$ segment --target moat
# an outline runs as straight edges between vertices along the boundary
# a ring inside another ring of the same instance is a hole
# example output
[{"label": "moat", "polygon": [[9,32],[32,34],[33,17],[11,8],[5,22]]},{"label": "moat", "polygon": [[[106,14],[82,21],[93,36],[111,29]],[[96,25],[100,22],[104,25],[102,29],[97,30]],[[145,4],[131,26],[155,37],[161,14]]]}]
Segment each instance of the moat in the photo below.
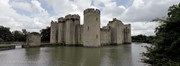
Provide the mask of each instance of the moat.
[{"label": "moat", "polygon": [[146,51],[144,47],[142,47],[148,45],[144,43],[133,43],[131,44],[115,46],[106,46],[98,48],[94,48],[78,47],[58,46],[60,47],[50,47],[32,48],[26,48],[28,49],[22,48],[18,48],[11,50],[0,51],[0,65],[3,66],[144,66],[145,64],[140,62],[141,56],[140,52],[141,53],[145,51]]}]

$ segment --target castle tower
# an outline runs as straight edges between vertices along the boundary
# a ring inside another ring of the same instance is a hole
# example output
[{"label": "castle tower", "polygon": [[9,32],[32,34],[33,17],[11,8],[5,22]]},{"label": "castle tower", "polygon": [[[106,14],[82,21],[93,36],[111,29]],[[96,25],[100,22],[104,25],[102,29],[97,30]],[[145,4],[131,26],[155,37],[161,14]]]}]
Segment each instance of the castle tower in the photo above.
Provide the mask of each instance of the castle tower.
[{"label": "castle tower", "polygon": [[72,26],[73,30],[74,35],[73,33],[74,37],[73,40],[73,44],[80,44],[78,43],[79,39],[78,40],[79,36],[79,32],[78,32],[80,24],[80,16],[76,14],[74,14],[73,16],[72,14],[73,22],[73,28]]},{"label": "castle tower", "polygon": [[57,39],[58,31],[58,23],[56,22],[51,21],[51,27],[50,31],[51,29],[50,36],[50,43],[54,44],[57,43]]},{"label": "castle tower", "polygon": [[58,43],[64,43],[65,41],[65,37],[64,39],[65,32],[64,34],[65,30],[65,27],[64,22],[65,22],[63,17],[59,18],[58,19]]},{"label": "castle tower", "polygon": [[74,33],[71,33],[73,20],[72,21],[72,16],[70,15],[66,15],[65,18],[65,29],[66,27],[65,32],[65,41],[66,39],[65,44],[70,45],[72,44],[72,40],[73,36],[71,35]]},{"label": "castle tower", "polygon": [[85,46],[92,47],[96,47],[100,46],[100,10],[91,8],[84,10],[84,19],[83,34],[83,45]]}]

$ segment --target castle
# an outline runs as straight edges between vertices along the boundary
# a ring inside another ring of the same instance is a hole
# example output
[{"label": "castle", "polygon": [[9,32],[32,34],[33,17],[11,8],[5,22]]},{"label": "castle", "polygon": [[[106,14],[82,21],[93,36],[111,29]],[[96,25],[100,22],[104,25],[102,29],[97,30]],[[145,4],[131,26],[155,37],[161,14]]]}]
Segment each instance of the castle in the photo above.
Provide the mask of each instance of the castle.
[{"label": "castle", "polygon": [[84,25],[80,25],[80,16],[76,14],[72,15],[67,15],[64,17],[58,18],[58,22],[56,21],[52,21],[51,24],[50,41],[51,44],[57,44],[74,45],[81,45],[89,47],[96,47],[104,45],[111,45],[109,44],[116,45],[128,43],[131,43],[131,25],[129,24],[125,24],[125,25],[119,20],[115,18],[107,24],[107,26],[105,26],[102,28],[100,28],[100,10],[91,8],[87,8],[89,9],[84,10]]}]

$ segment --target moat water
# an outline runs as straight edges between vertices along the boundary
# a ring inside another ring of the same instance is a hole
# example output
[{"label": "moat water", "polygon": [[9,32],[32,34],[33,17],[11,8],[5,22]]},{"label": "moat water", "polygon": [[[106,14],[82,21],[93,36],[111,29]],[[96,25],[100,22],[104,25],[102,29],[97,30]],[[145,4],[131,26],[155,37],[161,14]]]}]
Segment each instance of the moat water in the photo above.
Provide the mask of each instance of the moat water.
[{"label": "moat water", "polygon": [[146,49],[142,46],[146,46],[148,44],[144,43],[131,43],[133,44],[114,46],[107,46],[99,48],[95,48],[77,47],[67,47],[63,46],[57,47],[50,47],[32,48],[26,49],[22,48],[10,50],[0,51],[0,66],[143,66],[146,65],[139,60],[142,58],[141,53],[146,51]]}]

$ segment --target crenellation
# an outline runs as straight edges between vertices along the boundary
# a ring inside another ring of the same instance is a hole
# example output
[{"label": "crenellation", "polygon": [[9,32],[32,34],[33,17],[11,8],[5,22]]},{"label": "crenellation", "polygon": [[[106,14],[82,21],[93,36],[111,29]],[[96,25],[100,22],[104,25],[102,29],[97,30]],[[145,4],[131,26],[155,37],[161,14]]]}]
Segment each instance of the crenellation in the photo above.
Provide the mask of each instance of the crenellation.
[{"label": "crenellation", "polygon": [[58,18],[58,23],[63,23],[64,22],[64,18],[63,17],[59,17],[61,18]]},{"label": "crenellation", "polygon": [[84,10],[84,15],[89,13],[93,13],[100,14],[100,10],[92,8],[87,8],[89,9]]}]

